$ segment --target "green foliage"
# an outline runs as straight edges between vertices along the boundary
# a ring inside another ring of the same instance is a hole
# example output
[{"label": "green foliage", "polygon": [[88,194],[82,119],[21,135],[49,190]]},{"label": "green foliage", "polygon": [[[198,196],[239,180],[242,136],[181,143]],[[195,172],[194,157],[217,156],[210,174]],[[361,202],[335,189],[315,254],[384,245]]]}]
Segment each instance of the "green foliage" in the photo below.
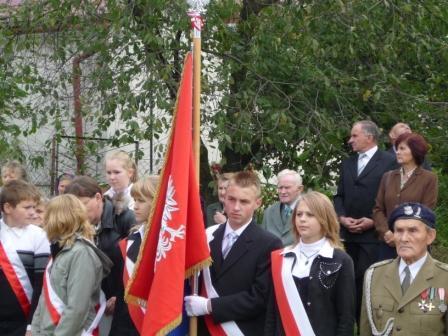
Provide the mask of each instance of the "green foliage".
[{"label": "green foliage", "polygon": [[434,243],[432,254],[438,259],[447,263],[448,263],[448,175],[442,175],[439,170],[439,196],[438,205],[436,209],[437,227],[437,236],[435,244]]},{"label": "green foliage", "polygon": [[[334,185],[340,161],[350,152],[345,143],[352,123],[358,119],[370,118],[386,131],[397,121],[408,121],[414,130],[423,134],[432,146],[430,161],[440,170],[441,182],[447,173],[448,146],[444,146],[447,138],[448,74],[448,6],[441,0],[412,1],[404,0],[389,1],[365,0],[246,1],[220,0],[209,3],[203,34],[203,106],[208,107],[201,120],[209,127],[208,137],[217,140],[227,170],[238,170],[250,163],[268,178],[283,168],[302,169],[306,186],[330,191]],[[97,125],[88,136],[102,136],[111,125],[120,125],[111,143],[116,146],[152,137],[159,138],[167,132],[174,102],[184,55],[190,47],[190,29],[186,2],[162,0],[107,1],[107,8],[93,1],[65,1],[27,2],[0,25],[0,129],[3,138],[32,133],[45,124],[53,125],[58,135],[69,135],[73,133],[62,121],[72,118],[70,102],[74,60],[80,59],[83,86],[82,104],[84,117]],[[9,122],[12,115],[30,121],[26,129],[19,129]],[[448,199],[446,188],[441,189],[440,200]]]},{"label": "green foliage", "polygon": [[[228,26],[217,29],[213,43],[227,32],[233,43],[216,45],[217,49],[227,57],[223,61],[230,71],[229,84],[232,90],[215,116],[218,124],[213,135],[221,139],[220,145],[223,151],[229,148],[241,155],[249,155],[254,164],[268,175],[286,167],[302,167],[305,172],[305,183],[310,186],[324,186],[332,183],[340,160],[348,152],[343,144],[353,121],[362,118],[371,118],[386,130],[398,120],[405,120],[428,137],[434,147],[441,145],[446,133],[447,69],[447,8],[436,1],[410,3],[406,1],[302,1],[266,6],[258,12],[253,12],[230,33]],[[434,150],[432,157],[434,162],[441,163]],[[441,127],[433,129],[435,124]]]}]

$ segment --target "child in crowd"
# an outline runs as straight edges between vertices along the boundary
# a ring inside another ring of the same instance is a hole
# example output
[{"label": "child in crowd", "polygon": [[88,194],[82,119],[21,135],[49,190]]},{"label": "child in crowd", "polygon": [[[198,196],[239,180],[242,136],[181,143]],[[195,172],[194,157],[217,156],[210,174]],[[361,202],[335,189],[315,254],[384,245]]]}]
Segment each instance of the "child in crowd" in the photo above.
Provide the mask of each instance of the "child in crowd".
[{"label": "child in crowd", "polygon": [[[324,336],[343,335],[352,336],[354,331],[355,311],[355,283],[353,261],[344,251],[339,236],[339,225],[333,205],[327,196],[319,192],[311,191],[301,195],[293,212],[291,224],[298,242],[281,250],[272,252],[271,265],[275,296],[275,300],[271,297],[266,318],[266,326],[265,335],[309,335]],[[325,317],[325,323],[321,322]]]},{"label": "child in crowd", "polygon": [[[137,258],[144,232],[144,226],[147,222],[150,214],[157,187],[159,180],[159,176],[148,176],[139,180],[132,186],[131,195],[135,200],[135,204],[134,211],[137,224],[133,229],[128,238],[121,241],[120,246],[123,258],[123,283],[125,289],[128,280],[132,275],[133,269]],[[114,314],[111,331],[109,336],[119,336],[121,335],[136,336],[140,335],[142,318],[143,312],[140,307],[133,305],[128,305],[124,302],[122,294],[121,299],[117,299],[116,308]]]},{"label": "child in crowd", "polygon": [[132,210],[134,209],[134,201],[132,198],[130,193],[133,181],[134,182],[138,180],[137,171],[137,167],[135,163],[127,153],[123,151],[118,151],[114,152],[107,153],[105,160],[106,176],[107,181],[111,188],[105,192],[104,195],[110,198],[114,204],[118,203],[117,209],[122,209],[123,207],[127,207]]},{"label": "child in crowd", "polygon": [[45,197],[41,197],[35,208],[35,215],[32,220],[31,223],[40,227],[44,227],[44,219],[46,208],[48,204],[49,200]]},{"label": "child in crowd", "polygon": [[70,173],[63,173],[58,177],[56,187],[56,195],[59,195],[64,194],[65,189],[71,182],[75,177],[75,175]]},{"label": "child in crowd", "polygon": [[101,324],[101,328],[102,334],[110,326],[110,322],[114,310],[117,297],[123,293],[123,287],[121,279],[121,271],[120,266],[122,259],[118,244],[121,238],[126,238],[135,222],[134,212],[126,208],[123,212],[118,215],[112,203],[107,197],[103,197],[101,188],[95,180],[87,176],[77,176],[66,188],[65,193],[74,195],[80,199],[86,207],[89,221],[94,227],[96,231],[94,239],[96,246],[108,256],[114,264],[109,274],[103,282],[102,287],[107,299],[106,315]]},{"label": "child in crowd", "polygon": [[35,215],[35,208],[40,196],[38,191],[33,185],[21,180],[12,180],[4,185],[0,198],[0,206],[3,216],[0,222],[0,335],[16,336],[22,336],[31,332],[31,320],[41,292],[44,271],[50,254],[50,246],[44,231],[35,225],[30,225]]},{"label": "child in crowd", "polygon": [[48,238],[51,242],[51,259],[45,271],[45,277],[42,294],[32,322],[32,336],[55,335],[96,335],[99,322],[106,308],[106,301],[104,295],[101,291],[101,282],[108,273],[113,263],[93,243],[94,230],[88,220],[86,208],[76,196],[66,194],[55,197],[49,202],[45,216],[46,230]]},{"label": "child in crowd", "polygon": [[21,163],[15,160],[11,160],[13,161],[9,161],[4,165],[2,166],[1,173],[3,185],[10,181],[19,179],[22,180],[27,181],[27,174],[25,169],[21,164]]}]

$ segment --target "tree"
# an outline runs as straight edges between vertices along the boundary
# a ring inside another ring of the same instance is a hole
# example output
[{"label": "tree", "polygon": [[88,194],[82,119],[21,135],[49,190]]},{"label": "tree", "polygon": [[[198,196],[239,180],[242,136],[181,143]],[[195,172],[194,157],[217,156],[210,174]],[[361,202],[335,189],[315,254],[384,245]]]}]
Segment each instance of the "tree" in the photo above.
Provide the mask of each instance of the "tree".
[{"label": "tree", "polygon": [[[350,151],[344,144],[352,122],[369,117],[387,131],[398,119],[408,121],[415,130],[424,134],[432,145],[431,161],[446,174],[445,163],[448,151],[443,145],[447,137],[447,56],[448,10],[442,1],[332,1],[328,0],[288,1],[222,0],[209,4],[203,36],[204,66],[203,104],[206,108],[203,119],[209,137],[217,140],[227,170],[243,169],[249,162],[268,177],[282,168],[302,168],[307,186],[327,188],[333,185],[340,160]],[[117,145],[164,134],[168,129],[183,56],[189,47],[189,25],[185,2],[160,0],[108,1],[106,7],[102,2],[65,0],[30,3],[19,8],[0,29],[4,37],[0,43],[3,52],[13,63],[7,63],[7,86],[0,95],[8,95],[10,103],[1,107],[7,117],[19,108],[25,118],[35,118],[34,126],[23,131],[31,132],[44,123],[53,123],[60,135],[67,131],[60,120],[70,121],[72,107],[61,103],[63,97],[71,94],[72,69],[70,65],[75,56],[89,55],[81,65],[83,89],[81,102],[84,117],[93,123],[89,136],[100,135],[119,119],[121,127],[114,135],[113,144]],[[47,60],[55,65],[55,74],[49,79],[42,66]],[[37,103],[23,102],[18,95],[33,97]],[[161,113],[151,116],[153,109]]]},{"label": "tree", "polygon": [[[250,161],[265,169],[267,174],[285,167],[303,167],[308,185],[321,186],[335,179],[330,173],[335,171],[340,160],[348,151],[343,144],[354,120],[370,118],[386,130],[396,121],[403,120],[410,122],[416,131],[421,131],[438,150],[433,152],[431,157],[436,165],[441,165],[446,154],[442,144],[446,138],[447,112],[447,95],[446,84],[448,13],[440,1],[413,2],[403,1],[318,1],[284,2],[262,7],[254,5],[255,1],[245,1],[246,8],[257,8],[242,16],[236,29],[230,32],[225,27],[215,30],[210,42],[224,57],[224,66],[228,71],[230,94],[225,97],[215,117],[218,124],[214,134],[222,139],[221,144],[229,165],[238,167]],[[239,158],[248,156],[245,162]]]}]

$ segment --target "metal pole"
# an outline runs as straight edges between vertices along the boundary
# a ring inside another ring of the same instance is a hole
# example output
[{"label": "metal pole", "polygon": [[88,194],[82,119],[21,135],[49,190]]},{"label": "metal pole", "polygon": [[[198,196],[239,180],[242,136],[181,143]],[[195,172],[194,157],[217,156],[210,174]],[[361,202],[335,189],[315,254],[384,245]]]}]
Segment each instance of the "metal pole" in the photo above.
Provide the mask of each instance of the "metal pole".
[{"label": "metal pole", "polygon": [[56,166],[56,144],[57,140],[56,139],[56,135],[54,135],[52,141],[51,161],[51,165],[50,188],[50,195],[53,196],[55,195],[56,175],[57,175]]}]

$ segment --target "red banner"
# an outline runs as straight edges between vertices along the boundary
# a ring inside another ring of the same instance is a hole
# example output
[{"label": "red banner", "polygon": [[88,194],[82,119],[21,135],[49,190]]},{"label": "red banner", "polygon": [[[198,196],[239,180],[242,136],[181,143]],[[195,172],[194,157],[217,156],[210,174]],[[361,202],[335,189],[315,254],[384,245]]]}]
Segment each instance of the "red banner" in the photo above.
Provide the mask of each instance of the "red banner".
[{"label": "red banner", "polygon": [[192,149],[192,59],[190,52],[186,58],[181,82],[178,94],[172,129],[159,186],[152,211],[145,232],[133,275],[126,289],[126,299],[131,303],[137,303],[146,308],[141,335],[164,335],[176,327],[181,322],[184,287],[184,279],[190,276],[196,271],[211,264],[200,202],[198,183],[196,177]]}]

